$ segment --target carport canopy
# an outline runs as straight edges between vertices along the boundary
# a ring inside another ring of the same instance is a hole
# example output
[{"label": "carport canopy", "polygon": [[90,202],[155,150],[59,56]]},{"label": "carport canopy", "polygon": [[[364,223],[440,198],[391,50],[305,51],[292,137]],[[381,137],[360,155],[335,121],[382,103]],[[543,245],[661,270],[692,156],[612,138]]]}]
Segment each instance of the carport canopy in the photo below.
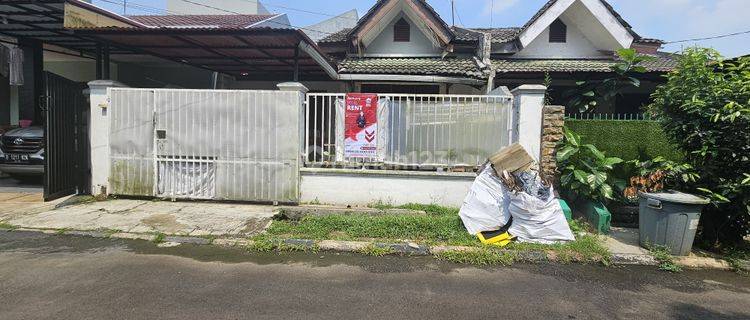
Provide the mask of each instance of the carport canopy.
[{"label": "carport canopy", "polygon": [[85,55],[97,56],[103,44],[109,50],[105,54],[144,54],[238,77],[249,80],[297,80],[301,77],[306,80],[328,80],[337,78],[337,70],[334,64],[305,33],[292,28],[244,27],[219,28],[209,27],[152,27],[79,0],[0,0],[0,34],[22,39],[33,39]]},{"label": "carport canopy", "polygon": [[262,28],[228,29],[218,29],[126,28],[108,28],[104,29],[76,30],[75,34],[99,40],[114,48],[125,49],[166,59],[250,80],[254,79],[261,80],[289,80],[291,75],[298,80],[300,76],[308,80],[317,79],[336,79],[337,71],[333,64],[311,39],[298,29]]}]

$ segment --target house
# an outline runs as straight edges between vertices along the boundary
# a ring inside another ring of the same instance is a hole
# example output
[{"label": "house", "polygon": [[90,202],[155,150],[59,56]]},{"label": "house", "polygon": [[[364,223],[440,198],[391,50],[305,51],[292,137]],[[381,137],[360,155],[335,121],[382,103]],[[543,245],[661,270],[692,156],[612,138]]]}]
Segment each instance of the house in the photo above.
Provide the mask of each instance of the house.
[{"label": "house", "polygon": [[[262,146],[286,145],[284,156],[272,165],[286,167],[284,185],[292,188],[280,198],[231,197],[226,199],[275,201],[316,200],[317,194],[306,192],[326,190],[323,186],[339,186],[343,193],[362,183],[361,171],[346,171],[364,164],[346,156],[337,125],[347,92],[398,93],[381,99],[395,112],[381,118],[391,138],[370,136],[383,141],[372,155],[375,168],[397,171],[392,185],[376,183],[384,176],[379,172],[371,173],[372,184],[382,189],[366,197],[368,201],[391,197],[395,190],[423,190],[423,199],[443,199],[444,203],[460,203],[447,179],[465,188],[474,177],[461,170],[476,168],[489,153],[516,140],[526,144],[534,155],[541,156],[541,134],[544,87],[527,86],[509,94],[500,87],[542,82],[545,74],[552,76],[552,94],[574,85],[577,80],[606,77],[616,60],[614,50],[631,47],[656,58],[646,65],[649,72],[642,76],[643,86],[605,109],[617,113],[645,101],[663,73],[675,66],[671,55],[659,52],[661,41],[640,37],[604,0],[550,0],[526,25],[516,28],[470,29],[449,25],[423,0],[380,0],[356,24],[324,23],[326,36],[316,42],[304,31],[292,26],[284,14],[206,14],[142,16],[122,16],[79,0],[48,0],[43,3],[9,0],[0,3],[0,12],[7,23],[0,24],[4,43],[23,49],[25,84],[0,93],[10,99],[9,120],[30,119],[49,128],[45,150],[52,172],[46,171],[51,182],[50,198],[86,187],[97,193],[119,180],[106,170],[88,169],[87,164],[111,166],[109,134],[109,123],[131,127],[132,115],[147,117],[135,126],[146,131],[139,135],[147,144],[156,139],[167,143],[178,132],[144,127],[157,124],[155,110],[130,113],[131,108],[155,108],[155,103],[107,95],[111,79],[133,88],[119,91],[145,98],[174,90],[154,90],[161,88],[212,89],[244,89],[210,93],[234,96],[262,113],[279,111],[279,123],[297,119],[284,131],[264,117],[253,126],[235,124],[228,129],[253,130],[253,136],[276,139]],[[150,160],[143,173],[154,168],[152,161],[170,162],[171,156],[190,157],[190,166],[205,162],[223,166],[226,160],[215,155],[196,158],[179,150]],[[218,113],[219,106],[201,98],[206,91],[180,90],[201,106],[197,116],[223,114],[224,119],[234,119],[231,112]],[[80,84],[92,80],[105,80],[92,84],[89,109],[81,105]],[[75,119],[89,118],[90,145],[73,145],[86,140]],[[261,149],[242,159],[253,169],[265,160]],[[279,104],[280,109],[266,108],[267,98],[262,95],[279,97],[294,103]],[[433,171],[419,176],[430,185],[417,186],[411,171]],[[91,184],[71,178],[77,170],[84,176],[91,172]],[[81,156],[72,161],[70,153],[87,154],[86,146],[92,149],[90,162]],[[483,139],[479,127],[498,134],[498,139]],[[157,108],[186,101],[169,98]],[[244,93],[263,96],[252,100],[241,100]],[[252,146],[227,141],[216,146]],[[274,130],[273,137],[258,129]],[[164,121],[179,121],[180,117],[167,117]],[[228,133],[214,138],[225,139],[233,136]],[[303,82],[280,86],[279,82]]]},{"label": "house", "polygon": [[675,67],[674,54],[659,52],[662,41],[641,36],[605,0],[549,0],[524,26],[501,28],[466,28],[448,25],[425,1],[411,0],[380,0],[352,29],[344,29],[321,40],[319,44],[325,52],[336,59],[341,80],[349,80],[354,91],[392,92],[397,91],[440,93],[484,93],[500,85],[513,87],[521,83],[542,83],[546,72],[552,79],[552,96],[560,104],[561,93],[575,86],[576,81],[606,77],[611,71],[610,67],[616,62],[615,51],[624,48],[632,48],[655,59],[644,64],[648,71],[643,77],[643,88],[628,93],[614,105],[604,107],[601,112],[636,113],[640,105],[646,102],[650,93],[661,80],[661,75]]}]

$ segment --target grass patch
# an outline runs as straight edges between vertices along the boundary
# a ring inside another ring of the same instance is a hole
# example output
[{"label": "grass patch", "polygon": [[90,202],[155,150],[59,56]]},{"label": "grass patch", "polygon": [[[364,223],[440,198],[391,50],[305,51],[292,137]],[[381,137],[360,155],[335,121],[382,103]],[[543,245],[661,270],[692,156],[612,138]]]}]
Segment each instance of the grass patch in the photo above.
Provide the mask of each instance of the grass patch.
[{"label": "grass patch", "polygon": [[507,250],[533,252],[554,252],[556,262],[566,263],[579,262],[591,263],[594,262],[606,265],[610,265],[612,260],[612,255],[596,235],[588,234],[576,236],[576,240],[571,242],[547,245],[545,244],[523,243],[514,242],[506,246]]},{"label": "grass patch", "polygon": [[0,229],[4,229],[13,230],[17,228],[18,227],[4,222],[0,222]]},{"label": "grass patch", "polygon": [[479,266],[508,266],[513,264],[516,258],[516,253],[509,250],[498,250],[487,248],[478,248],[475,250],[465,251],[451,250],[435,254],[434,257],[439,260],[462,264],[469,264]]},{"label": "grass patch", "polygon": [[[442,254],[437,258],[443,260],[480,265],[512,263],[517,257],[513,252],[527,251],[540,252],[554,252],[557,262],[600,262],[608,266],[611,261],[611,254],[603,245],[597,236],[589,234],[577,235],[577,240],[569,243],[550,245],[519,243],[512,243],[504,251],[482,245],[476,237],[467,233],[458,214],[458,209],[429,205],[409,204],[396,208],[424,211],[428,214],[420,216],[410,215],[386,215],[380,216],[364,215],[343,215],[307,216],[298,221],[288,220],[274,221],[265,235],[258,237],[251,251],[273,251],[285,239],[334,240],[379,242],[386,243],[407,240],[429,245],[465,246],[483,248],[478,253],[461,251]],[[574,221],[569,224],[574,233],[578,234],[591,228],[584,222]],[[376,247],[368,247],[359,253],[378,256],[389,254]]]},{"label": "grass patch", "polygon": [[370,256],[381,257],[392,254],[394,253],[393,249],[389,247],[382,246],[378,246],[374,244],[369,244],[369,245],[357,251],[357,252],[361,254]]},{"label": "grass patch", "polygon": [[466,232],[457,214],[455,215],[430,215],[426,216],[396,215],[373,216],[365,215],[333,215],[313,217],[305,217],[299,221],[274,221],[267,231],[268,235],[281,237],[318,240],[330,239],[341,240],[362,240],[375,239],[398,240],[410,240],[419,242],[440,243],[445,243],[453,245],[477,245],[477,239]]},{"label": "grass patch", "polygon": [[279,253],[286,252],[318,252],[319,248],[315,245],[311,247],[300,244],[291,244],[285,243],[284,239],[274,237],[270,237],[266,235],[261,235],[252,238],[252,244],[247,247],[248,251],[255,252],[275,252]]},{"label": "grass patch", "polygon": [[675,273],[682,272],[682,268],[674,262],[674,258],[671,254],[668,248],[661,246],[648,246],[648,249],[659,264],[659,270]]}]

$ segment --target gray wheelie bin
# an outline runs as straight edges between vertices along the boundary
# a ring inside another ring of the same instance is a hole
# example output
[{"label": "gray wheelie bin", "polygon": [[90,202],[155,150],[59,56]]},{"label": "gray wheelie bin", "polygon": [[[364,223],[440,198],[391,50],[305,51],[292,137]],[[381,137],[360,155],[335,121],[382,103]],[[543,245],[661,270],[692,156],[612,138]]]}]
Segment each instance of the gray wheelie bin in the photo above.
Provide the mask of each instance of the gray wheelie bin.
[{"label": "gray wheelie bin", "polygon": [[673,191],[657,193],[640,193],[639,227],[640,231],[640,243],[642,247],[659,246],[668,248],[672,255],[683,256],[689,255],[691,251],[696,232],[698,227],[702,208],[711,201],[694,195]]}]

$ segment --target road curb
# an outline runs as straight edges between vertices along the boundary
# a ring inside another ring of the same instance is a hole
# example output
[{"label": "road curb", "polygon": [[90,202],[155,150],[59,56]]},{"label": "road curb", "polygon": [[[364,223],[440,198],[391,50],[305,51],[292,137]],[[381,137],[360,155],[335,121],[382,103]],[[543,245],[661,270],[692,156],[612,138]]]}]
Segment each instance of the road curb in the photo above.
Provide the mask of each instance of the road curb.
[{"label": "road curb", "polygon": [[[463,252],[476,252],[485,249],[481,247],[455,246],[434,246],[420,245],[412,242],[388,243],[353,241],[292,239],[285,239],[276,244],[274,249],[282,249],[281,246],[293,246],[302,250],[356,253],[360,253],[372,246],[383,249],[388,249],[389,254],[409,256],[422,256],[437,255],[452,251]],[[201,245],[215,245],[225,247],[248,247],[254,244],[253,240],[242,238],[226,237],[212,238],[172,235],[161,235],[146,233],[138,233],[120,232],[112,233],[97,231],[60,230],[24,228],[0,228],[0,232],[33,232],[45,234],[100,238],[112,238],[130,240],[141,240],[153,242],[160,238],[160,242]],[[714,258],[689,256],[691,257],[674,257],[674,263],[685,268],[695,269],[734,270],[733,266],[727,261]],[[562,261],[555,252],[545,251],[507,251],[507,253],[513,254],[516,261],[529,263],[558,262]],[[611,261],[613,265],[632,265],[655,266],[659,265],[658,261],[651,255],[639,254],[613,254]],[[744,261],[739,264],[739,269],[746,272],[750,271],[750,263]],[[580,257],[573,257],[572,262],[584,262]]]}]

